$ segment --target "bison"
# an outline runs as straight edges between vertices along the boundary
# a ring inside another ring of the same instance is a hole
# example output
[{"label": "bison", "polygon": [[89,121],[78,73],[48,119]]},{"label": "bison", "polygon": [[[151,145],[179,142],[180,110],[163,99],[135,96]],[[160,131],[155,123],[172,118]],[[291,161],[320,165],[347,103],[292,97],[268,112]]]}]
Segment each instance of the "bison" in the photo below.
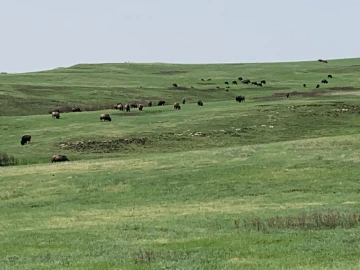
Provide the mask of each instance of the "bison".
[{"label": "bison", "polygon": [[159,100],[158,102],[158,106],[164,106],[165,105],[165,101],[163,100]]},{"label": "bison", "polygon": [[317,83],[316,88],[319,88],[321,86],[318,84]]},{"label": "bison", "polygon": [[125,110],[124,109],[124,105],[121,103],[120,102],[117,106],[117,109],[121,111]]},{"label": "bison", "polygon": [[172,86],[174,87],[178,87],[177,83],[173,83]]},{"label": "bison", "polygon": [[223,82],[228,85],[230,83],[227,81]]},{"label": "bison", "polygon": [[245,96],[239,95],[241,96],[237,96],[236,99],[237,102],[245,102]]},{"label": "bison", "polygon": [[57,162],[70,161],[65,155],[54,155],[51,159],[52,164],[53,162]]},{"label": "bison", "polygon": [[152,101],[148,101],[147,103],[149,107],[152,107]]},{"label": "bison", "polygon": [[289,93],[286,93],[286,97],[289,98]]},{"label": "bison", "polygon": [[138,104],[138,107],[139,111],[142,111],[144,106],[142,105],[144,104]]},{"label": "bison", "polygon": [[197,104],[200,106],[203,106],[203,104],[202,100],[198,100]]},{"label": "bison", "polygon": [[30,142],[31,138],[31,135],[25,135],[21,137],[21,145],[28,144],[26,143]]},{"label": "bison", "polygon": [[131,103],[130,106],[132,108],[138,108],[138,104],[136,103]]},{"label": "bison", "polygon": [[186,99],[184,97],[182,100],[182,104],[185,104],[186,103]]},{"label": "bison", "polygon": [[231,84],[237,84],[237,81],[235,80],[231,82],[233,83]]},{"label": "bison", "polygon": [[174,109],[176,109],[180,110],[181,108],[180,104],[177,102],[175,103],[174,104]]},{"label": "bison", "polygon": [[261,80],[260,84],[261,83],[262,84],[266,84],[266,81],[265,80]]},{"label": "bison", "polygon": [[101,114],[100,117],[100,121],[104,120],[105,121],[111,121],[111,118],[109,114]]},{"label": "bison", "polygon": [[242,81],[243,84],[248,84],[252,82],[248,79]]},{"label": "bison", "polygon": [[52,118],[54,118],[59,119],[60,117],[60,113],[57,109],[56,111],[53,111],[52,114]]},{"label": "bison", "polygon": [[306,84],[303,84],[303,87],[306,87]]},{"label": "bison", "polygon": [[244,79],[242,77],[238,77],[238,80],[242,81]]},{"label": "bison", "polygon": [[331,74],[330,74],[326,77],[330,78],[333,78]]},{"label": "bison", "polygon": [[326,84],[329,82],[325,79],[324,79],[320,82]]},{"label": "bison", "polygon": [[81,109],[78,107],[74,107],[73,109],[72,107],[72,112],[81,112]]},{"label": "bison", "polygon": [[127,111],[125,112],[130,112],[130,106],[131,108],[130,104],[126,104],[124,107],[124,109]]}]

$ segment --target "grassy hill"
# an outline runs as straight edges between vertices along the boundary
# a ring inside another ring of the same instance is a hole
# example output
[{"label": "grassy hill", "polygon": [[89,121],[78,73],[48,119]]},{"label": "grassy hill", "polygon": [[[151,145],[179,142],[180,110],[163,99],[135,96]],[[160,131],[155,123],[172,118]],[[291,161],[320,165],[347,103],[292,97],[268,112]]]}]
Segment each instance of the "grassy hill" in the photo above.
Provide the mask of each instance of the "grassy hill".
[{"label": "grassy hill", "polygon": [[[330,60],[328,64],[318,62],[198,65],[141,64],[110,64],[92,65],[84,64],[42,72],[0,75],[0,152],[12,157],[15,166],[0,167],[0,226],[1,232],[0,269],[358,269],[359,239],[359,194],[360,128],[359,81],[360,59]],[[160,99],[166,100],[166,106],[145,107],[143,112],[133,109],[127,113],[111,109],[113,104],[151,100],[155,103]],[[49,110],[80,105],[82,113],[62,113],[60,119],[52,119]],[[53,154],[65,154],[71,162],[51,164],[50,159]],[[240,77],[254,81],[267,80],[263,87],[243,84],[236,78]],[[32,135],[31,143],[20,146],[20,137],[25,134]],[[111,114],[112,122],[100,122],[99,116],[102,112]],[[174,110],[172,103],[187,99],[181,110]],[[246,95],[246,103],[235,102],[236,95]],[[204,107],[196,105],[198,99],[204,100]],[[224,81],[229,81],[230,87],[226,92]],[[327,85],[319,83],[323,79],[330,81]],[[230,84],[236,79],[237,85]]]}]

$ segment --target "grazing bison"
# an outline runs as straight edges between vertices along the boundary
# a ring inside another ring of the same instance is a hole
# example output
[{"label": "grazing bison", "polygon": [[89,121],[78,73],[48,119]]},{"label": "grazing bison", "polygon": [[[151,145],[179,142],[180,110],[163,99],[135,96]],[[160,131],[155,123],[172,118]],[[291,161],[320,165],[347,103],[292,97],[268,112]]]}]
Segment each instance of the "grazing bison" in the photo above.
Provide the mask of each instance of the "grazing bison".
[{"label": "grazing bison", "polygon": [[262,84],[266,84],[266,81],[265,80],[261,80],[260,84],[261,83]]},{"label": "grazing bison", "polygon": [[205,81],[202,77],[201,80],[201,81]]},{"label": "grazing bison", "polygon": [[24,135],[23,137],[22,135],[21,141],[21,145],[27,144],[29,141],[30,143],[31,137],[30,135]]},{"label": "grazing bison", "polygon": [[174,87],[178,87],[177,83],[173,83],[172,86]]},{"label": "grazing bison", "polygon": [[174,104],[174,109],[176,109],[180,110],[181,108],[180,104],[177,102],[175,103]]},{"label": "grazing bison", "polygon": [[144,104],[138,104],[138,107],[139,111],[142,111],[144,106],[142,105]]},{"label": "grazing bison", "polygon": [[130,104],[126,104],[124,107],[124,109],[127,111],[125,112],[130,112],[130,106],[131,108]]},{"label": "grazing bison", "polygon": [[60,113],[57,109],[56,111],[53,111],[52,114],[52,118],[54,118],[59,119],[60,117]]},{"label": "grazing bison", "polygon": [[182,100],[182,104],[185,104],[186,103],[186,99],[184,97]]},{"label": "grazing bison", "polygon": [[316,88],[319,88],[321,86],[318,84],[317,83]]},{"label": "grazing bison", "polygon": [[303,87],[306,87],[306,84],[303,84]]},{"label": "grazing bison", "polygon": [[81,112],[81,109],[78,107],[74,107],[73,109],[72,107],[72,112]]},{"label": "grazing bison", "polygon": [[159,100],[158,102],[158,106],[164,106],[165,105],[165,101],[163,100]]},{"label": "grazing bison", "polygon": [[138,108],[138,104],[134,103],[131,103],[130,106],[132,108]]},{"label": "grazing bison", "polygon": [[232,84],[237,84],[237,81],[233,80],[235,81],[232,81]]},{"label": "grazing bison", "polygon": [[65,155],[54,155],[51,159],[52,164],[53,162],[57,162],[70,161]]},{"label": "grazing bison", "polygon": [[326,77],[330,78],[333,78],[331,74],[330,74]]},{"label": "grazing bison", "polygon": [[243,84],[248,84],[252,82],[248,79],[242,81]]},{"label": "grazing bison", "polygon": [[237,102],[245,102],[245,96],[239,95],[241,96],[237,96],[236,99]]},{"label": "grazing bison", "polygon": [[242,81],[244,79],[242,77],[238,77],[238,80]]},{"label": "grazing bison", "polygon": [[124,109],[124,105],[121,103],[120,102],[117,106],[117,109],[121,111],[125,110]]},{"label": "grazing bison", "polygon": [[147,103],[149,107],[152,107],[152,101],[148,101]]},{"label": "grazing bison", "polygon": [[223,82],[228,85],[230,83],[227,81]]},{"label": "grazing bison", "polygon": [[197,104],[200,106],[203,106],[203,104],[202,100],[198,100]]},{"label": "grazing bison", "polygon": [[289,93],[286,93],[286,97],[289,98]]},{"label": "grazing bison", "polygon": [[100,117],[100,121],[104,120],[105,121],[111,121],[111,118],[109,114],[101,114]]},{"label": "grazing bison", "polygon": [[320,82],[326,84],[329,82],[325,79],[324,79]]}]

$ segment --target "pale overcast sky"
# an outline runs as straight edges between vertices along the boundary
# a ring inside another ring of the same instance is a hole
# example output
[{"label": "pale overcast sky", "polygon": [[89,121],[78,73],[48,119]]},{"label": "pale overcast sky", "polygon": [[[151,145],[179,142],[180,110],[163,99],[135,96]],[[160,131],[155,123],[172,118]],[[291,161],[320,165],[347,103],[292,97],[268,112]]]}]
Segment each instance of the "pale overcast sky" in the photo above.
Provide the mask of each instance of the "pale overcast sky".
[{"label": "pale overcast sky", "polygon": [[360,43],[360,0],[354,0],[157,0],[0,0],[0,23],[1,27],[0,52],[0,72],[23,72],[52,69],[58,67],[65,67],[80,63],[137,62],[202,63],[235,63],[292,61],[359,57]]}]

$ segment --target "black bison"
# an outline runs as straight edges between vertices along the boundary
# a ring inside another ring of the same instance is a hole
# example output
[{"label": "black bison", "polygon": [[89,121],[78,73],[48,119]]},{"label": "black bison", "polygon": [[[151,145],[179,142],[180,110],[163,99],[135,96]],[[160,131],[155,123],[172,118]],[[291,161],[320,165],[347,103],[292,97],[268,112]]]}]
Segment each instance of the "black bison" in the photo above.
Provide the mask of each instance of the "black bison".
[{"label": "black bison", "polygon": [[326,84],[329,82],[325,79],[324,79],[320,82]]},{"label": "black bison", "polygon": [[148,101],[147,103],[149,107],[152,107],[152,101]]},{"label": "black bison", "polygon": [[265,80],[261,80],[260,84],[261,83],[262,84],[266,84],[266,81]]},{"label": "black bison", "polygon": [[286,96],[288,99],[290,94],[288,92],[287,94],[286,92]]},{"label": "black bison", "polygon": [[228,85],[230,83],[227,81],[223,82]]},{"label": "black bison", "polygon": [[252,82],[248,79],[242,81],[243,84],[248,84]]},{"label": "black bison", "polygon": [[73,109],[72,107],[72,112],[81,112],[81,109],[78,107],[74,107]]},{"label": "black bison", "polygon": [[120,102],[117,106],[117,109],[121,111],[125,110],[124,109],[124,105],[121,103]]},{"label": "black bison", "polygon": [[180,110],[181,108],[180,104],[177,102],[175,103],[174,104],[174,109],[176,109]]},{"label": "black bison", "polygon": [[158,102],[158,106],[164,106],[165,105],[165,101],[163,100],[159,100]]},{"label": "black bison", "polygon": [[201,81],[205,81],[202,77],[201,80]]},{"label": "black bison", "polygon": [[53,111],[52,114],[52,118],[54,118],[59,119],[60,117],[60,113],[57,109],[56,111]]},{"label": "black bison", "polygon": [[178,87],[177,83],[173,83],[172,86],[174,87]]},{"label": "black bison", "polygon": [[303,84],[303,87],[306,87],[306,84]]},{"label": "black bison", "polygon": [[238,77],[238,80],[242,81],[244,79],[242,77]]},{"label": "black bison", "polygon": [[237,102],[245,102],[245,96],[239,95],[241,96],[237,96],[236,99]]},{"label": "black bison", "polygon": [[107,121],[111,121],[111,118],[109,114],[101,114],[100,117],[100,121],[104,121],[102,120]]},{"label": "black bison", "polygon": [[203,104],[202,100],[198,100],[197,104],[200,106],[203,106]]},{"label": "black bison", "polygon": [[318,59],[318,62],[329,63],[327,61],[322,59]]},{"label": "black bison", "polygon": [[319,88],[321,86],[318,84],[317,83],[316,88]]},{"label": "black bison", "polygon": [[207,81],[211,81],[211,78],[208,78]]},{"label": "black bison", "polygon": [[186,99],[184,97],[182,100],[182,104],[185,104],[186,103]]},{"label": "black bison", "polygon": [[333,78],[331,74],[330,74],[326,77],[330,78]]},{"label": "black bison", "polygon": [[30,142],[31,138],[31,136],[29,135],[25,135],[21,137],[21,145],[28,144],[26,143]]},{"label": "black bison", "polygon": [[51,159],[52,164],[53,162],[57,162],[70,161],[65,155],[54,155]]},{"label": "black bison", "polygon": [[124,108],[126,112],[130,112],[130,106],[131,108],[130,104],[126,104],[124,107]]},{"label": "black bison", "polygon": [[130,106],[132,108],[138,108],[138,104],[136,103],[131,103]]},{"label": "black bison", "polygon": [[237,84],[237,81],[233,80],[235,81],[232,81],[232,84]]},{"label": "black bison", "polygon": [[138,107],[139,111],[142,111],[144,106],[142,105],[144,104],[138,104]]}]

